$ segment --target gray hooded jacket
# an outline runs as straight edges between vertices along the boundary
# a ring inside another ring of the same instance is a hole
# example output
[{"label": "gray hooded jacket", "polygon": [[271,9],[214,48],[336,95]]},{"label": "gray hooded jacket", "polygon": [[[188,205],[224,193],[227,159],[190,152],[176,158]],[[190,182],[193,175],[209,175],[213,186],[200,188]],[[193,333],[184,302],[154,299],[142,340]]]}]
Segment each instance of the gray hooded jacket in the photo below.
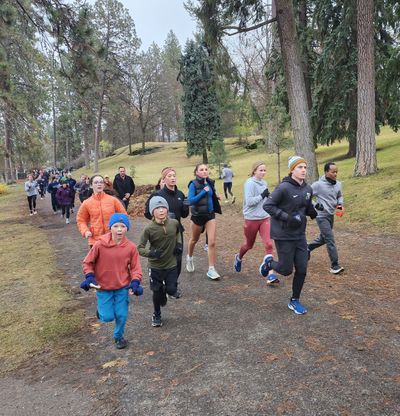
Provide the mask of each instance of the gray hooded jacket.
[{"label": "gray hooded jacket", "polygon": [[324,211],[318,211],[318,217],[325,217],[329,216],[334,215],[336,208],[338,204],[342,205],[343,203],[342,189],[340,181],[336,181],[336,184],[333,184],[328,181],[324,175],[319,180],[315,182],[311,185],[313,190],[313,196],[317,196],[317,202],[322,204],[324,207]]}]

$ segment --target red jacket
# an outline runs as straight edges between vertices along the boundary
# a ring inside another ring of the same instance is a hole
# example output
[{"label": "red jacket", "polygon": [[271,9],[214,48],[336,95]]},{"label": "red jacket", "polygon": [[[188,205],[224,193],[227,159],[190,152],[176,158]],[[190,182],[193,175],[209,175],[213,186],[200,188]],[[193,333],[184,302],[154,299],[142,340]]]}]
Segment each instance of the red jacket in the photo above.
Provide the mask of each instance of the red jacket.
[{"label": "red jacket", "polygon": [[122,204],[118,199],[103,192],[93,195],[82,203],[78,211],[76,220],[80,233],[85,236],[86,231],[91,231],[93,237],[89,237],[89,245],[93,245],[98,240],[100,236],[106,234],[109,230],[108,224],[111,215],[117,212],[127,214],[126,210]]},{"label": "red jacket", "polygon": [[123,239],[121,243],[117,245],[112,239],[111,232],[101,236],[83,260],[83,270],[85,274],[90,273],[94,273],[96,280],[101,287],[101,290],[116,290],[128,286],[132,280],[142,280],[142,273],[139,254],[136,245],[125,237]]}]

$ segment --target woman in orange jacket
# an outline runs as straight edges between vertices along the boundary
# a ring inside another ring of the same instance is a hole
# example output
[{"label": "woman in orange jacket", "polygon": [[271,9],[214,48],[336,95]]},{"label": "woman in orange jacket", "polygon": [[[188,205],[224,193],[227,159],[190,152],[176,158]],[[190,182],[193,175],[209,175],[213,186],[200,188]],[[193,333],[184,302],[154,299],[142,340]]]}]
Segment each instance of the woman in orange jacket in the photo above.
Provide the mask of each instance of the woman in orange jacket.
[{"label": "woman in orange jacket", "polygon": [[104,192],[104,178],[100,175],[94,175],[90,180],[90,184],[93,190],[93,195],[82,203],[78,211],[76,220],[77,222],[78,228],[83,237],[87,238],[90,247],[103,235],[109,231],[108,225],[110,217],[115,213],[121,213],[128,214],[120,201],[115,197],[108,195]]}]

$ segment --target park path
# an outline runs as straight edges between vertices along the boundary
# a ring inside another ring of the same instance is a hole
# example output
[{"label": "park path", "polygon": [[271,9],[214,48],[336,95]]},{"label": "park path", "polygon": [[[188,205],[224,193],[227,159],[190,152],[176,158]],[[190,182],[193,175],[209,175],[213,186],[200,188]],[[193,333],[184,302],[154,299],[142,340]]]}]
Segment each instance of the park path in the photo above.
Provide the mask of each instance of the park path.
[{"label": "park path", "polygon": [[[233,272],[232,259],[242,239],[242,220],[239,206],[225,206],[224,215],[218,218],[218,270],[224,276],[218,283],[205,278],[206,254],[199,243],[195,253],[195,274],[183,273],[179,282],[184,295],[179,301],[170,301],[163,311],[164,327],[152,328],[150,324],[152,310],[151,297],[143,261],[145,295],[140,298],[132,297],[126,337],[130,342],[129,349],[117,351],[112,342],[112,325],[100,325],[95,318],[95,293],[83,293],[78,289],[82,277],[80,263],[87,250],[86,243],[78,234],[74,219],[67,227],[58,216],[52,215],[49,200],[45,200],[38,221],[56,252],[60,273],[59,279],[73,295],[74,301],[65,307],[85,309],[85,329],[62,341],[56,350],[44,351],[19,371],[0,380],[0,401],[5,415],[122,415],[329,415],[358,416],[375,415],[392,416],[400,414],[400,329],[398,299],[400,283],[398,237],[367,233],[363,227],[344,228],[338,223],[336,227],[336,235],[345,272],[339,276],[329,275],[326,251],[322,248],[313,253],[302,297],[310,312],[304,316],[295,316],[286,306],[291,287],[291,278],[282,278],[279,287],[267,287],[257,271],[262,254],[260,243],[245,257],[242,274]],[[129,236],[136,243],[146,220],[134,218]],[[311,236],[317,232],[314,223],[308,228]]]}]

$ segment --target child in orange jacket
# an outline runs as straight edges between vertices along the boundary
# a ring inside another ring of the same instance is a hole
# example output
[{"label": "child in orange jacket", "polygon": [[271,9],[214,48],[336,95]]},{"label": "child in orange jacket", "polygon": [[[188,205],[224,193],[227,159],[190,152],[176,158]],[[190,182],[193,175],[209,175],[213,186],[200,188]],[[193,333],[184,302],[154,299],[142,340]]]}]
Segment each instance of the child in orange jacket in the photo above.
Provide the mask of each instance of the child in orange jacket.
[{"label": "child in orange jacket", "polygon": [[130,225],[128,215],[121,213],[115,213],[110,217],[109,224],[110,232],[100,237],[83,260],[83,270],[85,274],[85,279],[79,286],[86,291],[92,287],[97,289],[96,293],[97,299],[97,316],[103,322],[110,322],[115,320],[114,338],[117,349],[121,349],[127,347],[127,342],[124,338],[125,325],[128,315],[129,298],[128,293],[129,289],[137,296],[143,295],[143,289],[140,285],[142,278],[142,273],[138,251],[136,245],[125,237]]}]

